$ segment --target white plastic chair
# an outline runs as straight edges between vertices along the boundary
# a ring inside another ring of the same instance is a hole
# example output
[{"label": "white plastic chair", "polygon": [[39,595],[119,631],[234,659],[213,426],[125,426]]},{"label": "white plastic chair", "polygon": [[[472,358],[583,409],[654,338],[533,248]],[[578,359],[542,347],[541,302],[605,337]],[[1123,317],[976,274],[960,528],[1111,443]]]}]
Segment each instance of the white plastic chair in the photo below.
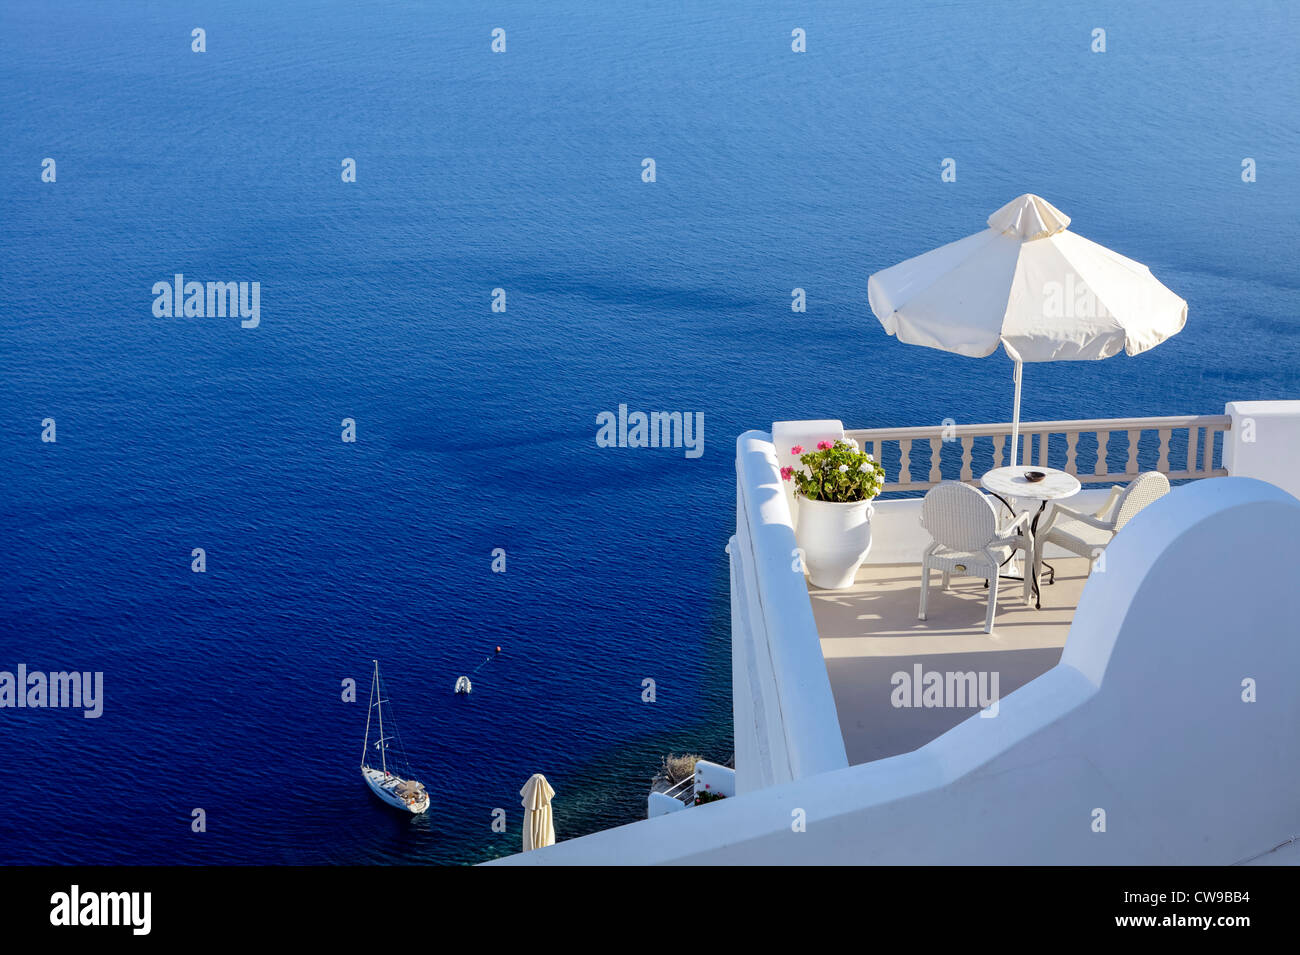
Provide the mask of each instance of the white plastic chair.
[{"label": "white plastic chair", "polygon": [[1041,571],[1043,545],[1052,543],[1093,562],[1114,537],[1135,514],[1170,491],[1169,479],[1163,473],[1152,471],[1142,473],[1125,487],[1113,486],[1109,497],[1099,510],[1090,515],[1079,512],[1062,505],[1053,505],[1051,512],[1038,529],[1035,557],[1035,574]]},{"label": "white plastic chair", "polygon": [[[1000,567],[1020,548],[1028,555],[1033,553],[1033,535],[1028,527],[1033,515],[1029,512],[1021,513],[1004,526],[999,526],[997,513],[991,500],[974,487],[954,481],[946,481],[929,490],[922,501],[921,523],[933,539],[922,558],[922,582],[918,619],[926,620],[931,570],[941,570],[944,590],[948,588],[951,575],[979,577],[988,582],[988,606],[984,631],[991,634],[997,599]],[[1030,602],[1031,582],[1027,576],[1024,582],[1024,600]]]}]

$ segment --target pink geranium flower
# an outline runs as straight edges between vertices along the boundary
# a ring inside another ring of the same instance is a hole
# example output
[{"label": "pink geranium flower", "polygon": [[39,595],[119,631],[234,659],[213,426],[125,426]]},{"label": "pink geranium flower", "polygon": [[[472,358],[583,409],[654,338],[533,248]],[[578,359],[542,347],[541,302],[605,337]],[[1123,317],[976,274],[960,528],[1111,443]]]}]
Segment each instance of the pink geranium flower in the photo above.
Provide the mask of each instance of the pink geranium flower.
[{"label": "pink geranium flower", "polygon": [[795,445],[791,450],[791,455],[802,455],[804,452],[803,446]]},{"label": "pink geranium flower", "polygon": [[831,449],[833,446],[832,442],[828,441],[820,441],[817,446],[819,450]]},{"label": "pink geranium flower", "polygon": [[780,471],[782,479],[785,481],[790,481],[794,471],[794,467],[783,467]]}]

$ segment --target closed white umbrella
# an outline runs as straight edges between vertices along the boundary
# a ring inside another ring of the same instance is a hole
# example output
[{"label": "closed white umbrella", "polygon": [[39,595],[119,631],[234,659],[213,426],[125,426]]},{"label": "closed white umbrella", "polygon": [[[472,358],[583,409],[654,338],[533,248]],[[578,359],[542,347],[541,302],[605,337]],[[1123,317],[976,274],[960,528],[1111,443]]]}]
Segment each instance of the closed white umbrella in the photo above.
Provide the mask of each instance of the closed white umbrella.
[{"label": "closed white umbrella", "polygon": [[1068,231],[1070,219],[1039,196],[1024,194],[989,216],[986,229],[873,274],[869,281],[869,305],[887,332],[902,341],[975,357],[988,356],[1001,345],[1015,364],[1015,392],[1010,462],[1015,464],[1018,447],[1022,362],[1103,359],[1124,351],[1131,356],[1145,351],[1184,328],[1188,304],[1158,281],[1146,266]]},{"label": "closed white umbrella", "polygon": [[533,774],[520,792],[525,813],[523,832],[523,852],[555,844],[555,833],[551,805],[554,791],[542,774]]}]

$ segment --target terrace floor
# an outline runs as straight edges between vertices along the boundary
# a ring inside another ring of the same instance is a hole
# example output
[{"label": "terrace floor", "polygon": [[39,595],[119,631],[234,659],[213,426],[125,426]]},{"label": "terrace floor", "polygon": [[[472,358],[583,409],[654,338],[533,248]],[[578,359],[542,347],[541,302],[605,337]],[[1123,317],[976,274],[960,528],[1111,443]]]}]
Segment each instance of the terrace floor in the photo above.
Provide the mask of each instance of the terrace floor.
[{"label": "terrace floor", "polygon": [[1003,697],[1057,664],[1089,569],[1086,558],[1071,557],[1050,560],[1056,571],[1056,584],[1042,586],[1042,610],[1024,605],[1020,581],[1002,580],[992,635],[983,632],[987,592],[978,578],[953,578],[950,590],[941,590],[938,573],[933,574],[927,621],[918,620],[920,565],[863,565],[852,588],[834,592],[808,587],[850,765],[916,750],[978,711],[978,707],[895,707],[890,699],[896,689],[891,677],[900,670],[912,675],[916,663],[926,672],[972,672],[997,675],[997,697]]}]

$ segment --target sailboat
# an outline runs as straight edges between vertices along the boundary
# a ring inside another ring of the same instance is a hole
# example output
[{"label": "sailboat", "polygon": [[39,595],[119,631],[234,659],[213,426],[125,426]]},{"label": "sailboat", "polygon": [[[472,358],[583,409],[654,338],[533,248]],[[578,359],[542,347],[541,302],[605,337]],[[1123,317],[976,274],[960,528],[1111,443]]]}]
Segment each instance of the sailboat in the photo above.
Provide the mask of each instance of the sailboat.
[{"label": "sailboat", "polygon": [[[410,769],[405,766],[405,757],[390,711],[389,728],[393,735],[385,736],[384,721],[382,692],[380,687],[379,666],[375,659],[372,679],[361,770],[363,778],[371,790],[383,801],[396,808],[415,814],[423,813],[429,808],[430,800],[424,786],[419,782],[395,773],[387,758],[390,741],[396,741],[402,769],[408,777]],[[380,768],[369,765],[373,758],[369,733],[372,715],[377,715],[379,738],[373,745],[380,755]]]}]

